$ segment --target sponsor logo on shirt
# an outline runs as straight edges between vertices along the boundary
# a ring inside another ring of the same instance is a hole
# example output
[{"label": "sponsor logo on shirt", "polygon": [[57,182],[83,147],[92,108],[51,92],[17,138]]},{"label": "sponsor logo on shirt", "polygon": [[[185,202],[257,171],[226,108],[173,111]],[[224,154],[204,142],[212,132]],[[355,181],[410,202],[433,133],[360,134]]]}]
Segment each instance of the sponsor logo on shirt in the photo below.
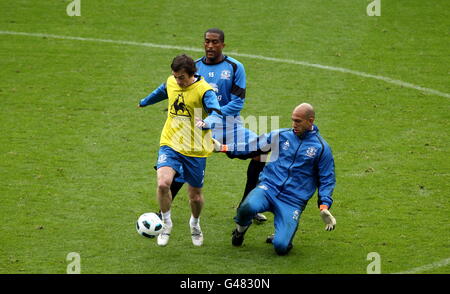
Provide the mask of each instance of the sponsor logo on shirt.
[{"label": "sponsor logo on shirt", "polygon": [[172,115],[179,116],[184,116],[191,117],[191,114],[185,103],[184,97],[182,93],[179,93],[177,97],[173,104],[172,104],[170,108],[170,112]]}]

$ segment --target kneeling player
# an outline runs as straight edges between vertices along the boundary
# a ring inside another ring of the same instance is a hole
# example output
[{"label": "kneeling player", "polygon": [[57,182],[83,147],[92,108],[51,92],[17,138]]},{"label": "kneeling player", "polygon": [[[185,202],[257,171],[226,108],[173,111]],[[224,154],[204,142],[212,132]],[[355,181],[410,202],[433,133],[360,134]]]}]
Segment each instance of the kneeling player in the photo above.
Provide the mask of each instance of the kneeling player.
[{"label": "kneeling player", "polygon": [[[335,185],[335,176],[334,161],[330,147],[320,135],[318,128],[314,124],[315,117],[313,108],[310,104],[304,103],[296,107],[292,113],[292,129],[281,129],[259,137],[256,143],[260,152],[270,149],[272,152],[271,159],[261,174],[258,186],[250,192],[248,196],[240,206],[234,219],[236,223],[236,228],[233,232],[232,243],[235,247],[243,244],[245,234],[252,222],[254,215],[260,212],[269,211],[274,214],[274,223],[275,231],[273,236],[267,239],[272,243],[277,254],[282,255],[287,254],[292,248],[292,241],[297,230],[300,217],[309,200],[318,189],[318,202],[321,217],[326,224],[325,230],[329,231],[335,229],[336,221],[328,210],[333,202],[332,195]],[[219,146],[219,149],[226,150],[225,146]],[[247,152],[241,152],[243,157]]]}]

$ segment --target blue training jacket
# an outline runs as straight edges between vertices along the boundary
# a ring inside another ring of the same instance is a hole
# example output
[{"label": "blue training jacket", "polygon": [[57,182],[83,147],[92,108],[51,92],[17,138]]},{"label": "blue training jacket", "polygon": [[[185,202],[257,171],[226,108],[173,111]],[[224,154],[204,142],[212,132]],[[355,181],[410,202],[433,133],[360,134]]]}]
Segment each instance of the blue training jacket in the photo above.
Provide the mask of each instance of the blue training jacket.
[{"label": "blue training jacket", "polygon": [[225,55],[224,58],[221,62],[214,64],[206,64],[205,57],[196,60],[197,73],[202,76],[213,88],[217,95],[217,96],[221,109],[225,121],[225,116],[239,116],[244,104],[246,92],[246,75],[244,67],[240,62],[233,58]]},{"label": "blue training jacket", "polygon": [[325,140],[320,136],[318,128],[314,125],[313,130],[307,131],[300,137],[296,135],[292,129],[280,129],[260,136],[256,139],[248,143],[244,148],[241,143],[235,144],[231,148],[238,149],[237,153],[242,157],[253,157],[258,154],[266,153],[271,150],[270,160],[260,175],[258,187],[263,188],[271,195],[288,203],[305,207],[308,201],[318,189],[318,205],[326,204],[330,209],[333,202],[332,195],[336,183],[335,176],[335,169],[334,160],[331,149]]}]

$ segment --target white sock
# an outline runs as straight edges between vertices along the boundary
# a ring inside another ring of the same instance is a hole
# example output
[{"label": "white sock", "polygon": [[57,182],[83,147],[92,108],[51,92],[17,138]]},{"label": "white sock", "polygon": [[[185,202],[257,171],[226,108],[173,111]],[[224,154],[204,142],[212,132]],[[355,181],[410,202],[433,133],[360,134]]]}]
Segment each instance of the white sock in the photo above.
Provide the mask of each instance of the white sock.
[{"label": "white sock", "polygon": [[236,225],[238,232],[242,233],[243,232],[249,227],[247,226],[242,226],[238,224],[236,224]]},{"label": "white sock", "polygon": [[199,225],[200,217],[196,218],[191,215],[190,219],[190,223],[189,221],[191,227],[197,226]]},{"label": "white sock", "polygon": [[170,226],[172,226],[171,213],[171,212],[169,209],[168,211],[164,213],[165,212],[161,212],[162,216],[162,219],[165,225]]}]

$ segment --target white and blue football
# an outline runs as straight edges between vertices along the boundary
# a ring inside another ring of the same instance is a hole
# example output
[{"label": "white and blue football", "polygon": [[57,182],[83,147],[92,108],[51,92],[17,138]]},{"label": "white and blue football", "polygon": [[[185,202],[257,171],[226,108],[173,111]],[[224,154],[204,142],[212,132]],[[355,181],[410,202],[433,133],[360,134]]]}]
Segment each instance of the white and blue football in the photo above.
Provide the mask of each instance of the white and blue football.
[{"label": "white and blue football", "polygon": [[163,228],[163,223],[159,216],[155,213],[151,212],[147,213],[145,213],[141,215],[138,219],[136,223],[136,228],[138,233],[143,236],[149,238],[153,238],[161,233]]}]

